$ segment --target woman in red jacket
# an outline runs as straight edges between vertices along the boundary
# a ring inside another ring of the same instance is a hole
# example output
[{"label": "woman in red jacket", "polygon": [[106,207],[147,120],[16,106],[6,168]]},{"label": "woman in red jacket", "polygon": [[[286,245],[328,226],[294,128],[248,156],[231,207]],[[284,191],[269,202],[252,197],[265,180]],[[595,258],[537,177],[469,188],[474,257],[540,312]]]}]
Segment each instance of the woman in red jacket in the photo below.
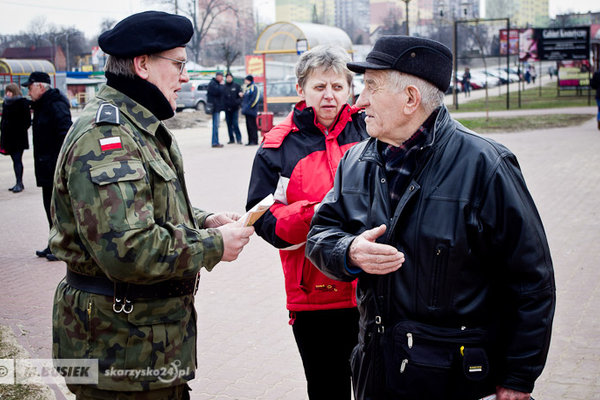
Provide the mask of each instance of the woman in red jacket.
[{"label": "woman in red jacket", "polygon": [[275,203],[265,215],[255,223],[256,232],[279,250],[284,272],[290,322],[303,362],[310,399],[351,399],[351,388],[349,359],[352,348],[357,344],[358,322],[354,284],[332,280],[315,268],[305,256],[305,243],[314,211],[327,192],[331,189],[338,164],[346,150],[368,137],[365,130],[363,113],[347,104],[353,75],[346,67],[349,57],[341,47],[318,46],[302,54],[296,66],[297,92],[302,99],[284,121],[267,133],[256,154],[252,171],[246,208],[249,209],[269,194],[274,194]]}]

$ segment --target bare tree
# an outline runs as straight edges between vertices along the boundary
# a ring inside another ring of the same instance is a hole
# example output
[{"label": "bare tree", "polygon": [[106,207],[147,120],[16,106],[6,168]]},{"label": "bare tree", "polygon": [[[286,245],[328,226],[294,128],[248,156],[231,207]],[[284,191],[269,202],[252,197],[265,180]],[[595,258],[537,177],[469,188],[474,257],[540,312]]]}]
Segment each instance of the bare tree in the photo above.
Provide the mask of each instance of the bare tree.
[{"label": "bare tree", "polygon": [[405,26],[404,28],[405,21],[401,24],[397,22],[402,18],[402,13],[398,7],[392,6],[389,10],[389,14],[385,18],[383,22],[381,29],[382,34],[391,35],[405,34]]},{"label": "bare tree", "polygon": [[188,17],[192,22],[194,30],[194,34],[188,46],[188,48],[192,54],[193,61],[198,63],[200,59],[200,55],[204,40],[211,30],[217,18],[228,13],[232,13],[237,16],[238,9],[235,5],[235,0],[172,0],[166,1],[148,0],[148,2],[155,3],[159,3],[165,11],[174,12]]},{"label": "bare tree", "polygon": [[100,26],[100,33],[110,30],[115,25],[117,21],[113,19],[109,18],[105,18],[101,21]]}]

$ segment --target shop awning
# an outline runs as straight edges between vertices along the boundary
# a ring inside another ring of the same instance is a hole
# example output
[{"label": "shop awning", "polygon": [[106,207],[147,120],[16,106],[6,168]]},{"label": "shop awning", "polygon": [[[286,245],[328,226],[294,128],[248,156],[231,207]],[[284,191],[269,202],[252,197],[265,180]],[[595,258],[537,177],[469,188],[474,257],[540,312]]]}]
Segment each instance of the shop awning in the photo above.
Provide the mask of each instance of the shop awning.
[{"label": "shop awning", "polygon": [[31,72],[36,71],[45,72],[51,75],[55,75],[55,69],[53,64],[46,60],[32,59],[4,59],[0,59],[0,75],[19,75],[28,76]]}]

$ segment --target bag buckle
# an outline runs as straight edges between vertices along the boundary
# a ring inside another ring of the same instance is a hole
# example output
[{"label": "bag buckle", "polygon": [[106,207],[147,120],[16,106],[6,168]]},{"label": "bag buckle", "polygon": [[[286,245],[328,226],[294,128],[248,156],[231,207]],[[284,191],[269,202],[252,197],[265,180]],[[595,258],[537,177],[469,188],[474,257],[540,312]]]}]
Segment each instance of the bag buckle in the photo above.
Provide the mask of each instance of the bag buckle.
[{"label": "bag buckle", "polygon": [[377,332],[380,333],[384,333],[385,329],[382,323],[382,319],[381,316],[377,315],[376,317],[375,315],[375,323],[377,326]]},{"label": "bag buckle", "polygon": [[129,290],[129,285],[115,282],[114,286],[113,311],[117,314],[124,312],[125,314],[129,314],[134,310],[134,306],[131,300],[127,299],[127,297]]}]

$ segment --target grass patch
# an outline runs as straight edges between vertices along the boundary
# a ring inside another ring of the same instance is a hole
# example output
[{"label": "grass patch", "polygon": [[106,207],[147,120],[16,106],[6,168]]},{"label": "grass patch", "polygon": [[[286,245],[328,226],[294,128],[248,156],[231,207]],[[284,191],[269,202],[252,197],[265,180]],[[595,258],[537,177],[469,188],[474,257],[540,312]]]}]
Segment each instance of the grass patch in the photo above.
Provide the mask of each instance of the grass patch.
[{"label": "grass patch", "polygon": [[[51,394],[50,390],[47,386],[35,385],[13,384],[0,384],[0,399],[5,400],[20,400],[24,399],[33,400],[46,400],[54,397]],[[0,359],[22,359],[28,357],[26,352],[19,346],[11,332],[10,328],[0,325]]]},{"label": "grass patch", "polygon": [[[591,103],[588,105],[588,92],[583,90],[581,95],[577,95],[575,90],[561,90],[559,97],[556,86],[556,82],[551,82],[541,88],[541,94],[539,87],[526,86],[526,90],[521,91],[521,106],[519,109],[518,92],[511,89],[509,95],[510,109],[514,110],[521,109],[532,109],[574,107],[582,107],[595,105],[594,94],[591,95]],[[488,110],[494,111],[506,110],[506,94],[498,95],[498,88],[490,88],[488,91]],[[458,93],[458,99],[459,107],[458,111],[462,112],[475,111],[486,111],[485,98],[465,102],[464,94]],[[450,104],[449,108],[454,111],[454,107]]]},{"label": "grass patch", "polygon": [[515,117],[494,117],[487,120],[484,118],[457,118],[458,121],[468,128],[478,133],[511,132],[555,128],[580,125],[594,117],[594,114],[547,114],[545,115],[531,115]]}]

